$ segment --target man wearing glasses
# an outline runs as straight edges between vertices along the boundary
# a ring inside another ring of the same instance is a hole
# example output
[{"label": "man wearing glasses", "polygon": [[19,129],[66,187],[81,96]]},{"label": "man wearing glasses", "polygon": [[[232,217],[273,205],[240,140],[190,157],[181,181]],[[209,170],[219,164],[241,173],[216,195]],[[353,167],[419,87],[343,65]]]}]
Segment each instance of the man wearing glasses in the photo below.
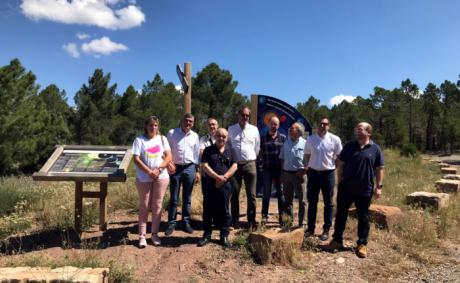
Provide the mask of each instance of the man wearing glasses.
[{"label": "man wearing glasses", "polygon": [[323,242],[329,238],[329,230],[332,224],[333,199],[335,179],[335,160],[342,150],[342,145],[339,137],[329,132],[329,119],[323,116],[319,121],[316,133],[308,137],[304,151],[304,161],[308,178],[307,189],[308,211],[308,221],[307,228],[305,232],[306,237],[314,235],[316,221],[319,192],[321,191],[323,197],[324,207],[324,218],[323,231],[320,238]]},{"label": "man wearing glasses", "polygon": [[256,160],[259,153],[260,145],[260,139],[259,132],[257,127],[249,124],[250,110],[248,106],[243,106],[238,113],[238,122],[228,128],[228,141],[231,147],[233,158],[238,163],[238,168],[235,177],[237,182],[237,186],[234,189],[231,199],[231,210],[233,226],[235,229],[239,228],[239,195],[242,183],[242,180],[244,180],[247,198],[247,218],[250,231],[255,228],[256,222],[256,180],[257,176],[256,165]]}]

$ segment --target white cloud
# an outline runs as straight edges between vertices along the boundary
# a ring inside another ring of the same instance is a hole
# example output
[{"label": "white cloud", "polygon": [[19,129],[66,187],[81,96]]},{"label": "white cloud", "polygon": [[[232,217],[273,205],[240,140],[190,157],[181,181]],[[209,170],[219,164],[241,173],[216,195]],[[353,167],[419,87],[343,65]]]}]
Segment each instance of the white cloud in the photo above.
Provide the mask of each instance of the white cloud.
[{"label": "white cloud", "polygon": [[100,57],[102,55],[110,55],[111,53],[128,50],[128,47],[120,43],[118,43],[111,41],[109,37],[103,36],[105,37],[103,37],[99,39],[95,39],[87,43],[82,44],[81,49],[84,53],[92,55],[96,57]]},{"label": "white cloud", "polygon": [[[141,25],[145,20],[145,14],[141,11],[140,7],[135,5],[131,0],[126,5],[124,0],[22,0],[21,8],[24,15],[34,20],[48,20],[68,24],[78,24],[94,26],[113,30],[120,29],[129,29]],[[117,8],[113,7],[117,3]]]},{"label": "white cloud", "polygon": [[85,33],[77,33],[76,36],[78,39],[82,40],[90,38],[90,35]]},{"label": "white cloud", "polygon": [[79,58],[80,54],[77,44],[73,43],[70,43],[63,45],[63,49],[69,54],[73,57],[75,58]]},{"label": "white cloud", "polygon": [[330,99],[329,101],[329,105],[332,106],[340,104],[341,102],[345,100],[349,102],[352,102],[356,97],[349,95],[340,94],[340,95],[335,96]]}]

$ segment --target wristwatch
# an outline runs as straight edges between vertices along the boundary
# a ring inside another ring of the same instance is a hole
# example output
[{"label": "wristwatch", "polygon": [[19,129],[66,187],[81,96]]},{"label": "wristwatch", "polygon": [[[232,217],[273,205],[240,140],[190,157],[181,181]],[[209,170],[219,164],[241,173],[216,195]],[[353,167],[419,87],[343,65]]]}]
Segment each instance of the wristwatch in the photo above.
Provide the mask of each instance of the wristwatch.
[{"label": "wristwatch", "polygon": [[383,187],[383,185],[381,184],[379,185],[377,185],[376,188],[378,189],[382,189]]}]

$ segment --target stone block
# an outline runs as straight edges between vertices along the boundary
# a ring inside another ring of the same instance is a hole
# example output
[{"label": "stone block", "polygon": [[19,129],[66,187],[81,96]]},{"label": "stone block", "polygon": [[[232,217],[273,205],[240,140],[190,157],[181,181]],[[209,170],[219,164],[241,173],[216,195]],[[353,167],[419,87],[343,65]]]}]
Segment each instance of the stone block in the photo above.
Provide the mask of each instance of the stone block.
[{"label": "stone block", "polygon": [[443,167],[445,168],[441,168],[441,172],[444,174],[457,174],[457,168],[453,167]]},{"label": "stone block", "polygon": [[449,167],[451,166],[447,163],[442,162],[437,165],[439,165],[439,169],[440,167],[441,169],[445,167]]},{"label": "stone block", "polygon": [[419,206],[423,208],[432,208],[437,210],[439,209],[448,207],[449,203],[449,195],[445,193],[418,192],[414,192],[406,196],[406,203],[410,205],[415,205]]},{"label": "stone block", "polygon": [[[377,227],[383,229],[389,229],[395,223],[397,219],[404,215],[402,211],[399,207],[372,204],[369,208],[369,213],[370,221],[376,224]],[[349,215],[352,217],[357,218],[356,208],[349,209]]]},{"label": "stone block", "polygon": [[437,181],[436,180],[435,186],[438,192],[445,193],[457,193],[459,188],[459,185],[460,181],[458,180],[441,179]]},{"label": "stone block", "polygon": [[43,267],[33,267],[35,268],[27,267],[5,268],[0,268],[0,282],[45,282],[49,283],[58,282],[96,283],[109,283],[109,268],[78,268],[70,266],[65,266],[54,269]]},{"label": "stone block", "polygon": [[249,235],[249,241],[260,260],[262,264],[284,264],[292,261],[292,257],[294,252],[302,247],[304,235],[304,229],[299,228],[289,232],[283,232],[280,228],[268,229],[264,232],[254,232]]},{"label": "stone block", "polygon": [[447,174],[443,176],[442,179],[455,180],[460,180],[460,175],[456,174]]}]

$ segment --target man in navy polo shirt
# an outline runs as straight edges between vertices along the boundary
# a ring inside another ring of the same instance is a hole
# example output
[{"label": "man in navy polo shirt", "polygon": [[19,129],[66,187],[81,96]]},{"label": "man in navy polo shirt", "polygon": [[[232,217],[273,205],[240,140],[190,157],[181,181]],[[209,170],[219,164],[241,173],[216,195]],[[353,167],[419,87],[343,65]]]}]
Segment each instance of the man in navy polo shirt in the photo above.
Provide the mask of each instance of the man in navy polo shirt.
[{"label": "man in navy polo shirt", "polygon": [[381,196],[384,171],[384,161],[383,154],[379,146],[373,142],[370,138],[372,134],[372,127],[369,123],[361,122],[355,128],[355,134],[356,140],[346,144],[337,159],[337,174],[339,182],[337,200],[337,210],[334,229],[333,239],[325,248],[331,250],[343,248],[343,235],[348,215],[348,211],[352,203],[354,203],[357,211],[358,219],[358,229],[357,256],[363,258],[367,256],[367,249],[368,235],[370,227],[369,218],[369,208],[373,195],[376,199]]},{"label": "man in navy polo shirt", "polygon": [[213,145],[206,148],[203,153],[202,160],[203,169],[206,174],[204,189],[203,189],[207,197],[203,199],[203,208],[207,211],[202,214],[212,216],[203,219],[203,227],[204,231],[203,238],[198,242],[198,246],[202,246],[206,245],[211,241],[212,227],[212,219],[221,230],[220,239],[221,244],[225,247],[230,247],[231,245],[228,239],[229,232],[229,228],[231,224],[231,215],[229,205],[232,192],[232,184],[231,179],[237,169],[237,163],[233,160],[231,150],[227,145],[228,131],[220,127],[215,134],[216,141]]}]

